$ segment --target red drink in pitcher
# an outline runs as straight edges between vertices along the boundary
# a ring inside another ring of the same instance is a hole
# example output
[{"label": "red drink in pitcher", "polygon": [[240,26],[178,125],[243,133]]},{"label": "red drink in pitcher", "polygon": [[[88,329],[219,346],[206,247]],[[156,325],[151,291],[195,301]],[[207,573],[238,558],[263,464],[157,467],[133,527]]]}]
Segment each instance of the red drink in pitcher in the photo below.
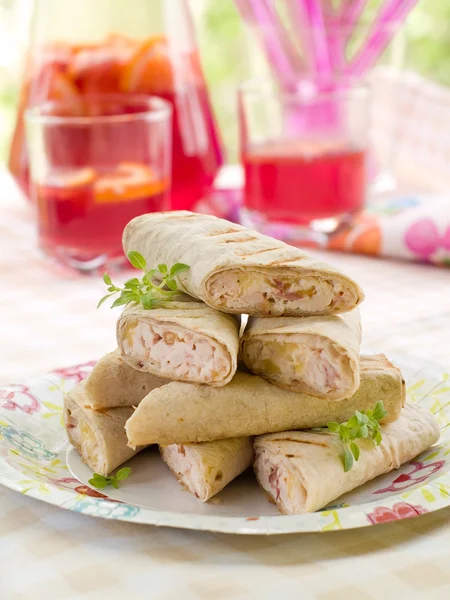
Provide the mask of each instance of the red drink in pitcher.
[{"label": "red drink in pitcher", "polygon": [[245,187],[244,204],[247,209],[264,215],[271,221],[290,223],[307,224],[313,220],[333,218],[339,215],[346,215],[360,211],[364,203],[366,183],[366,151],[340,143],[293,141],[287,141],[272,145],[256,146],[243,155],[242,160],[245,172]]},{"label": "red drink in pitcher", "polygon": [[[196,51],[180,53],[173,62],[165,36],[153,36],[141,41],[113,33],[100,43],[85,44],[53,43],[35,49],[23,84],[16,127],[10,153],[9,168],[25,192],[29,195],[29,164],[24,137],[23,113],[26,108],[49,100],[67,102],[74,106],[89,95],[126,94],[156,95],[170,102],[173,110],[172,153],[172,184],[170,207],[174,209],[190,209],[209,189],[222,163],[221,147],[218,133]],[[131,138],[126,142],[131,150],[135,141]]]}]

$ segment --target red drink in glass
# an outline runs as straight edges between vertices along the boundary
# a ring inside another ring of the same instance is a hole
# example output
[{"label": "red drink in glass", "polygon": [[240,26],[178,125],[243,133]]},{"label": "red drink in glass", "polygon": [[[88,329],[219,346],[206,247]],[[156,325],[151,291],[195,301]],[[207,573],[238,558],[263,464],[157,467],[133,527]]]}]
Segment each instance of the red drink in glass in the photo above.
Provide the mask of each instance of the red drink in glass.
[{"label": "red drink in glass", "polygon": [[108,36],[102,43],[73,45],[64,43],[55,43],[36,49],[23,84],[16,127],[10,151],[9,168],[27,195],[29,195],[29,161],[24,141],[23,112],[26,108],[49,100],[75,103],[92,94],[133,94],[156,95],[170,102],[173,108],[172,152],[173,183],[170,198],[170,209],[191,209],[198,200],[208,192],[223,161],[220,139],[196,51],[177,55],[176,65],[172,61],[167,42],[164,36],[155,36],[139,41],[116,34]]},{"label": "red drink in glass", "polygon": [[295,240],[299,243],[322,242],[324,234],[332,233],[338,226],[363,208],[366,192],[368,113],[368,90],[362,86],[337,89],[322,93],[284,93],[272,84],[254,86],[250,84],[242,87],[239,97],[239,110],[241,141],[241,157],[245,175],[242,217],[245,223],[265,233],[281,237],[287,241]]},{"label": "red drink in glass", "polygon": [[125,226],[134,217],[149,212],[169,210],[171,130],[170,124],[171,106],[159,98],[125,95],[99,96],[85,96],[81,102],[43,104],[27,112],[27,129],[31,171],[29,187],[38,209],[39,244],[43,250],[63,263],[88,272],[99,267],[123,264],[122,233]]},{"label": "red drink in glass", "polygon": [[269,145],[254,148],[242,156],[245,175],[245,193],[244,202],[246,209],[266,215],[269,220],[291,223],[307,224],[313,220],[333,218],[337,215],[354,213],[360,211],[364,202],[366,182],[366,150],[351,147],[340,144],[312,143],[297,142]]},{"label": "red drink in glass", "polygon": [[135,163],[119,163],[112,172],[98,172],[88,167],[70,171],[66,170],[51,172],[46,182],[36,185],[36,197],[39,213],[39,234],[41,246],[51,252],[55,249],[64,248],[65,253],[71,248],[71,260],[85,261],[87,257],[96,260],[105,253],[109,259],[122,256],[121,238],[125,225],[135,216],[146,213],[164,210],[168,208],[167,185],[162,181],[156,181],[152,172],[146,165]]}]

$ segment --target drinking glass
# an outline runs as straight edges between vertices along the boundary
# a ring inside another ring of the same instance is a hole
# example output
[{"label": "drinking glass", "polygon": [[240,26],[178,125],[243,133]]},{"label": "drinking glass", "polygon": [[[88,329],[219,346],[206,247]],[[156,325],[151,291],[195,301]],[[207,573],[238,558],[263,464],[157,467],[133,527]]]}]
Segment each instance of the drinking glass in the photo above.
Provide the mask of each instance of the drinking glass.
[{"label": "drinking glass", "polygon": [[124,227],[133,218],[143,213],[168,210],[171,172],[171,104],[159,98],[135,95],[91,95],[69,102],[48,102],[30,109],[26,113],[28,152],[30,160],[30,192],[37,206],[39,244],[46,254],[69,266],[85,271],[126,263],[122,250],[121,238]]},{"label": "drinking glass", "polygon": [[246,224],[262,231],[291,239],[321,241],[324,234],[334,232],[342,221],[348,219],[363,208],[366,192],[367,177],[366,170],[368,143],[369,90],[363,86],[346,87],[318,93],[305,88],[295,93],[285,93],[270,82],[256,83],[250,82],[242,86],[239,93],[239,113],[241,156],[245,176],[242,218]]}]

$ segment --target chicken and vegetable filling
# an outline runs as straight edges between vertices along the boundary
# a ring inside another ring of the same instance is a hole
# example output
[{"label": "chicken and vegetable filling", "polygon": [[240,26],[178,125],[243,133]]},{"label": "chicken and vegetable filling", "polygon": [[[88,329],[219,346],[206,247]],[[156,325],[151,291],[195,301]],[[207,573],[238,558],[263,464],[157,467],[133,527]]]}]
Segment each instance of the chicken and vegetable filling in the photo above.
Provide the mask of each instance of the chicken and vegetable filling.
[{"label": "chicken and vegetable filling", "polygon": [[70,440],[72,444],[77,449],[83,460],[94,472],[103,472],[104,468],[104,462],[101,455],[97,438],[93,430],[88,423],[86,419],[77,417],[76,413],[67,408],[64,419]]},{"label": "chicken and vegetable filling", "polygon": [[187,445],[179,444],[172,444],[161,448],[161,453],[164,460],[170,469],[175,475],[182,486],[202,501],[207,500],[209,496],[202,464],[195,452],[196,451]]},{"label": "chicken and vegetable filling", "polygon": [[212,338],[188,330],[173,324],[162,324],[158,322],[149,320],[143,321],[130,319],[124,325],[120,333],[122,340],[122,352],[124,359],[137,369],[144,371],[155,372],[162,377],[202,383],[220,382],[228,376],[232,367],[229,354],[225,346],[217,342]]},{"label": "chicken and vegetable filling", "polygon": [[274,276],[263,271],[253,270],[243,271],[236,269],[229,270],[216,273],[209,278],[207,285],[211,300],[216,308],[224,307],[236,313],[261,314],[269,316],[291,315],[295,316],[301,313],[316,315],[332,311],[338,313],[352,308],[358,304],[358,297],[357,290],[343,283],[314,276],[298,278],[290,271]]},{"label": "chicken and vegetable filling", "polygon": [[317,335],[286,335],[283,340],[277,339],[277,335],[269,335],[251,338],[242,345],[242,357],[247,367],[255,373],[263,376],[277,385],[296,391],[301,391],[316,395],[342,399],[353,394],[358,383],[355,379],[357,375],[351,367],[350,358],[330,341]]},{"label": "chicken and vegetable filling", "polygon": [[283,455],[275,456],[263,448],[257,455],[254,465],[254,469],[258,480],[261,486],[269,496],[278,506],[281,512],[288,514],[297,514],[305,512],[307,497],[307,491],[305,487],[302,483],[301,475],[292,473],[286,464]]}]

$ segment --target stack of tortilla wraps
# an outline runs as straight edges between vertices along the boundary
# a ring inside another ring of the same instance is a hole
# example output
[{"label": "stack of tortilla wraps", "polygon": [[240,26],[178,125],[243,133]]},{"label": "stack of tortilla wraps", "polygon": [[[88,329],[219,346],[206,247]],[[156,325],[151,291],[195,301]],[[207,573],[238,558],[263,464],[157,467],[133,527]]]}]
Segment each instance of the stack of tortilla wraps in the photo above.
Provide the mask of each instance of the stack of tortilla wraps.
[{"label": "stack of tortilla wraps", "polygon": [[[147,310],[135,302],[128,305],[117,321],[117,350],[102,358],[85,381],[77,385],[65,398],[64,418],[70,442],[92,470],[105,476],[146,446],[158,444],[162,457],[181,485],[204,503],[253,464],[259,484],[281,511],[288,514],[317,510],[361,484],[406,462],[437,441],[440,430],[433,416],[419,407],[406,405],[402,373],[384,355],[360,356],[361,329],[358,305],[365,298],[358,284],[329,265],[316,260],[300,250],[235,224],[210,216],[181,211],[143,215],[129,222],[123,236],[124,252],[137,251],[145,258],[148,267],[186,263],[190,268],[176,276],[178,295]],[[381,400],[387,412],[381,424],[382,440],[378,446],[368,439],[357,440],[361,455],[351,471],[345,472],[342,463],[342,446],[337,435],[322,429],[331,421],[344,423],[357,412],[372,409]],[[246,324],[241,315],[249,315]]]}]

